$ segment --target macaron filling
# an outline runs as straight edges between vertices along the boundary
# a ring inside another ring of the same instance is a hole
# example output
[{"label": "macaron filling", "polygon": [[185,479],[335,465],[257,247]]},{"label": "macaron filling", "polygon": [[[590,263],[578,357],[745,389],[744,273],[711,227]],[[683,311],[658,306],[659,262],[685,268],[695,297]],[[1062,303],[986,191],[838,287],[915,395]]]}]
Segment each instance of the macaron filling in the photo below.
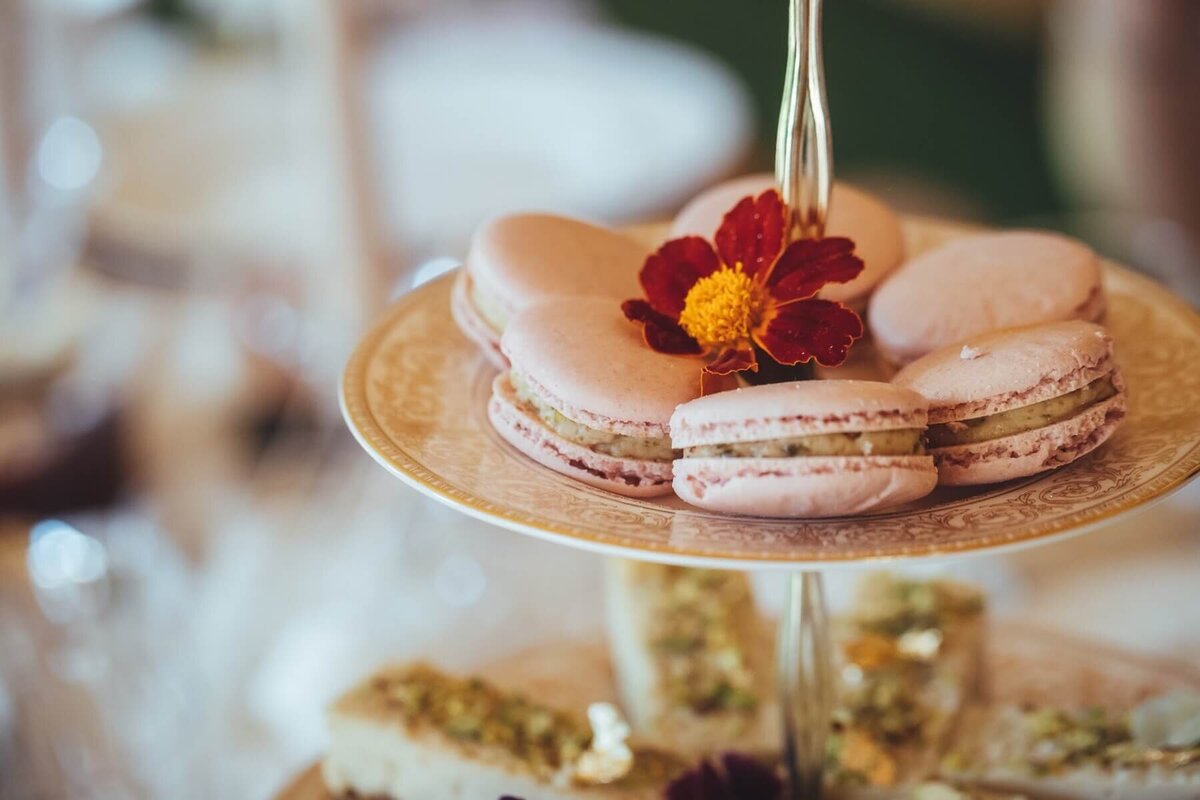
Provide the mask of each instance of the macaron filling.
[{"label": "macaron filling", "polygon": [[1111,373],[1069,393],[1034,404],[990,415],[932,425],[928,428],[927,441],[931,449],[984,442],[1028,432],[1067,420],[1094,405],[1113,397],[1117,392]]},{"label": "macaron filling", "polygon": [[509,315],[506,309],[494,298],[481,289],[478,282],[468,277],[471,303],[484,321],[497,332],[503,331],[508,321]]},{"label": "macaron filling", "polygon": [[510,371],[509,380],[521,402],[550,429],[563,438],[599,453],[619,458],[668,462],[674,458],[670,437],[637,437],[605,431],[590,427],[571,419],[548,403],[532,389],[527,381],[518,372]]},{"label": "macaron filling", "polygon": [[922,429],[898,429],[877,431],[843,432],[755,441],[703,445],[687,448],[683,451],[684,457],[705,458],[773,458],[851,456],[890,456],[921,455],[924,451],[921,439]]}]

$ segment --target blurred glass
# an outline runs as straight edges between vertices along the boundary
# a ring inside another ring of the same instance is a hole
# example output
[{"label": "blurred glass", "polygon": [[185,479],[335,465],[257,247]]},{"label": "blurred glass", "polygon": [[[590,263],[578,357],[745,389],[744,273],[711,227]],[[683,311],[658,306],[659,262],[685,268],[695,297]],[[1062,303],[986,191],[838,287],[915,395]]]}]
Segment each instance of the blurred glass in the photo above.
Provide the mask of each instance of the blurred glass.
[{"label": "blurred glass", "polygon": [[70,114],[67,87],[68,8],[63,4],[32,0],[0,0],[0,308],[10,326],[15,315],[30,316],[43,290],[73,262],[79,250],[83,231],[82,201],[99,170],[103,154],[97,136],[88,124]]},{"label": "blurred glass", "polygon": [[104,156],[93,127],[72,113],[72,58],[95,15],[111,6],[80,0],[0,0],[0,512],[39,512],[104,505],[112,501],[121,483],[115,384],[126,372],[94,357],[101,347],[111,352],[123,345],[111,337],[86,336],[96,301],[75,270],[84,238],[86,202]]}]

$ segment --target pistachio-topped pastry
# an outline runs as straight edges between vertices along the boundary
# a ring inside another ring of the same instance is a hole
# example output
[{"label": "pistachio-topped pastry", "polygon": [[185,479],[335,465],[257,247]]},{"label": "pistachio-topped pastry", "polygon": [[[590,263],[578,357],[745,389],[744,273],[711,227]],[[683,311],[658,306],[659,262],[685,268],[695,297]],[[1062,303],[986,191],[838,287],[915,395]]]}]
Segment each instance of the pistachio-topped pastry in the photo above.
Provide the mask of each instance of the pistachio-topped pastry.
[{"label": "pistachio-topped pastry", "polygon": [[589,797],[640,800],[658,797],[664,785],[687,766],[685,760],[665,750],[623,744],[623,736],[612,737],[612,724],[598,731],[595,721],[611,717],[611,713],[589,713],[592,724],[581,716],[490,684],[481,678],[453,676],[419,663],[385,668],[336,702],[330,714],[331,747],[322,767],[326,784],[335,794],[401,799],[428,797],[468,800],[505,795],[554,799]]},{"label": "pistachio-topped pastry", "polygon": [[847,786],[904,786],[930,774],[960,712],[978,685],[983,599],[978,589],[944,580],[920,581],[882,573],[869,576],[860,584],[857,601],[840,629],[838,638],[843,658],[841,700],[835,712],[830,751],[836,781]]},{"label": "pistachio-topped pastry", "polygon": [[905,634],[927,630],[946,631],[961,622],[977,618],[983,612],[984,604],[982,593],[978,589],[964,584],[946,580],[914,580],[886,573],[875,573],[865,578],[859,585],[857,601],[852,614],[853,624],[863,633],[873,633],[897,639]]},{"label": "pistachio-topped pastry", "polygon": [[766,625],[756,611],[748,578],[742,573],[614,561],[609,564],[606,592],[611,650],[621,695],[636,730],[685,752],[700,755],[735,744],[743,751],[772,748],[777,738],[772,700],[770,640]]},{"label": "pistachio-topped pastry", "polygon": [[419,663],[379,674],[342,701],[342,707],[353,705],[364,710],[375,709],[382,713],[391,714],[410,731],[433,729],[461,743],[501,747],[541,777],[550,778],[560,773],[565,765],[573,764],[587,748],[592,734],[585,721],[573,715],[535,703],[521,694],[507,692],[476,677],[449,676],[428,665]]},{"label": "pistachio-topped pastry", "polygon": [[1200,796],[1200,694],[1176,693],[1149,700],[1127,713],[1105,708],[1070,709],[998,707],[974,713],[965,729],[969,734],[943,761],[943,771],[953,777],[986,785],[1053,797],[1155,800],[1194,800]]}]

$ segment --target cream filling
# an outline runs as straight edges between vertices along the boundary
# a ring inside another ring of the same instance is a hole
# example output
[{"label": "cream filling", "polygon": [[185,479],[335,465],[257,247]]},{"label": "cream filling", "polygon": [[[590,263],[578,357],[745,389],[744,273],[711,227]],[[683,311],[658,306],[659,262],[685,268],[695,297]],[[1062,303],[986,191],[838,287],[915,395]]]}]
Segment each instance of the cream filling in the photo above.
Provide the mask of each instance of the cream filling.
[{"label": "cream filling", "polygon": [[504,330],[508,322],[509,315],[499,302],[481,290],[478,282],[469,278],[470,294],[470,300],[476,310],[486,323],[498,332]]},{"label": "cream filling", "polygon": [[927,438],[930,447],[937,448],[983,442],[1034,430],[1069,419],[1088,407],[1108,399],[1117,394],[1111,376],[1106,376],[1064,395],[1027,406],[991,415],[930,426]]},{"label": "cream filling", "polygon": [[674,453],[669,437],[636,437],[598,430],[584,425],[565,416],[534,393],[528,383],[518,374],[510,372],[510,380],[519,399],[537,415],[546,426],[565,439],[598,452],[620,458],[659,461],[669,461],[673,459]]},{"label": "cream filling", "polygon": [[922,454],[921,429],[900,429],[881,431],[833,433],[759,441],[696,446],[683,451],[686,457],[707,458],[739,457],[744,458],[768,458],[826,456],[913,455]]}]

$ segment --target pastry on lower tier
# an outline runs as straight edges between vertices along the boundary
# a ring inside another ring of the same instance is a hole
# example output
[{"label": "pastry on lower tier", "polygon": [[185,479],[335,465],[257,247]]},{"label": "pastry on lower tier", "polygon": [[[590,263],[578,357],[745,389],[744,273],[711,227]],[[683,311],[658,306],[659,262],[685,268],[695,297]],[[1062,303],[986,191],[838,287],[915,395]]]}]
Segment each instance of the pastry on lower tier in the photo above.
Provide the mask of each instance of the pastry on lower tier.
[{"label": "pastry on lower tier", "polygon": [[[769,623],[754,609],[748,581],[743,574],[612,561],[606,588],[610,646],[621,698],[636,731],[650,741],[664,743],[695,756],[730,750],[762,754],[778,751],[779,716],[773,679],[773,644],[765,630]],[[982,595],[972,587],[946,580],[922,581],[876,573],[864,580],[850,615],[835,621],[834,634],[841,669],[831,748],[830,783],[842,798],[898,797],[934,772],[965,705],[980,693],[984,607]]]},{"label": "pastry on lower tier", "polygon": [[927,420],[927,401],[916,392],[889,384],[865,381],[808,381],[750,387],[703,397],[680,406],[671,418],[671,443],[683,453],[674,465],[675,494],[692,505],[719,512],[770,517],[825,517],[866,513],[920,499],[932,490],[938,481],[932,458],[924,453],[921,439]]},{"label": "pastry on lower tier", "polygon": [[617,305],[624,299],[640,295],[637,274],[647,255],[646,248],[635,240],[613,231],[570,218],[544,214],[516,214],[495,218],[476,230],[464,267],[458,273],[452,295],[451,310],[460,328],[499,369],[508,367],[499,347],[499,340],[511,317],[530,305],[545,298],[575,295],[604,296]]},{"label": "pastry on lower tier", "polygon": [[510,322],[501,346],[513,367],[496,378],[488,411],[493,428],[513,446],[543,465],[585,483],[628,496],[653,496],[671,493],[673,451],[668,424],[675,407],[700,395],[703,363],[700,359],[659,354],[645,345],[637,328],[626,321],[618,304],[610,299],[575,297],[542,302],[525,310]]},{"label": "pastry on lower tier", "polygon": [[1097,708],[1078,710],[1002,707],[972,711],[956,748],[943,761],[943,772],[953,778],[986,786],[1064,800],[1192,800],[1200,797],[1200,698],[1195,695],[1170,695],[1150,700],[1127,714]]},{"label": "pastry on lower tier", "polygon": [[592,726],[583,717],[493,685],[480,678],[451,676],[423,663],[386,668],[337,700],[329,715],[330,749],[321,766],[325,785],[335,796],[395,800],[490,800],[507,795],[532,800],[648,800],[660,798],[664,786],[688,766],[683,759],[665,750],[633,745],[627,751],[632,757],[622,775],[597,773],[596,758],[603,768],[604,751],[596,752]]},{"label": "pastry on lower tier", "polygon": [[605,592],[610,651],[622,703],[636,732],[651,741],[667,743],[675,750],[698,757],[730,748],[749,753],[776,749],[780,730],[773,676],[771,635],[767,623],[756,610],[748,576],[736,571],[696,569],[612,559],[607,563]]},{"label": "pastry on lower tier", "polygon": [[927,444],[937,463],[940,483],[952,485],[983,484],[1027,476],[1073,462],[1107,442],[1126,415],[1125,386],[1114,359],[1112,339],[1100,325],[1079,321],[1049,324],[981,335],[935,352],[901,369],[892,382],[923,394],[930,402]]},{"label": "pastry on lower tier", "polygon": [[830,749],[833,764],[833,779],[847,798],[886,796],[934,775],[937,764],[967,705],[980,694],[983,653],[984,602],[981,593],[973,587],[946,580],[914,580],[879,572],[863,580],[851,614],[837,624],[836,636],[842,660],[840,702],[834,718],[834,735]]}]

